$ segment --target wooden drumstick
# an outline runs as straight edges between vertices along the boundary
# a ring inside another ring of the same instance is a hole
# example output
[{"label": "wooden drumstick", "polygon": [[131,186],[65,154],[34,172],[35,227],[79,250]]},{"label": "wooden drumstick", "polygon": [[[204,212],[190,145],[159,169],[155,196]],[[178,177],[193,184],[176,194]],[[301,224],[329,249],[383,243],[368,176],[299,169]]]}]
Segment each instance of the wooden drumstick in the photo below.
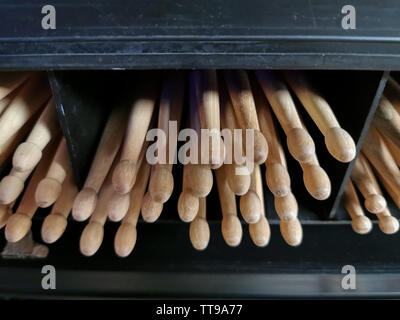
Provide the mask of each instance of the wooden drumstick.
[{"label": "wooden drumstick", "polygon": [[63,181],[61,193],[56,202],[55,202],[50,214],[46,217],[42,225],[41,232],[41,236],[44,242],[49,243],[53,243],[59,239],[63,234],[67,226],[67,219],[70,213],[72,208],[73,202],[78,191],[77,187],[75,183],[72,170],[69,170],[67,176]]},{"label": "wooden drumstick", "polygon": [[183,176],[182,191],[179,197],[178,202],[178,212],[180,219],[184,222],[190,222],[194,220],[198,212],[199,208],[199,198],[192,193],[188,188],[187,183],[187,173],[188,165],[183,165]]},{"label": "wooden drumstick", "polygon": [[372,123],[380,133],[385,135],[398,147],[400,147],[400,115],[390,101],[386,97],[383,93]]},{"label": "wooden drumstick", "polygon": [[386,207],[381,213],[377,214],[377,216],[379,220],[379,227],[382,232],[386,234],[393,234],[398,232],[399,228],[399,221],[394,217],[391,214],[388,207]]},{"label": "wooden drumstick", "polygon": [[387,82],[384,92],[384,93],[386,97],[399,114],[400,114],[400,86],[398,82],[391,77],[390,76]]},{"label": "wooden drumstick", "polygon": [[163,208],[163,203],[158,202],[153,199],[152,198],[149,192],[150,191],[147,191],[143,199],[141,209],[142,217],[144,221],[148,223],[152,223],[156,221],[160,216],[162,212]]},{"label": "wooden drumstick", "polygon": [[200,121],[202,129],[206,129],[211,130],[210,134],[215,133],[215,138],[210,137],[209,143],[214,139],[218,139],[215,143],[215,148],[212,143],[210,143],[209,152],[208,163],[213,170],[219,167],[223,164],[225,156],[225,148],[224,143],[220,135],[220,112],[219,99],[217,75],[215,70],[196,70],[191,73],[190,79],[191,87],[191,101],[193,96],[195,97],[195,107],[198,111]]},{"label": "wooden drumstick", "polygon": [[158,119],[158,128],[162,130],[166,135],[166,145],[162,146],[160,143],[158,146],[158,152],[164,152],[166,155],[166,163],[154,165],[152,169],[149,186],[149,191],[151,196],[156,202],[165,203],[170,197],[172,193],[174,185],[174,179],[171,171],[173,166],[177,144],[177,135],[170,135],[169,129],[170,125],[170,121],[176,121],[178,131],[181,118],[184,93],[184,74],[180,73],[172,76],[164,87],[161,97]]},{"label": "wooden drumstick", "polygon": [[5,143],[43,106],[50,97],[50,93],[48,84],[42,75],[33,75],[27,82],[23,84],[19,92],[11,102],[0,118],[0,150],[3,148]]},{"label": "wooden drumstick", "polygon": [[383,134],[381,134],[381,135],[393,158],[398,166],[400,166],[400,147],[399,147],[395,144],[387,137]]},{"label": "wooden drumstick", "polygon": [[301,224],[298,218],[287,221],[280,220],[280,231],[282,236],[287,244],[291,246],[298,246],[301,244],[303,236],[303,232]]},{"label": "wooden drumstick", "polygon": [[361,234],[365,234],[371,231],[372,227],[372,224],[369,218],[365,216],[357,195],[353,184],[350,178],[344,192],[343,197],[344,205],[351,218],[352,222],[352,227],[355,232]]},{"label": "wooden drumstick", "polygon": [[257,86],[254,86],[253,91],[256,104],[256,108],[261,131],[267,141],[269,148],[268,156],[265,163],[266,167],[266,182],[269,189],[276,197],[286,197],[291,191],[291,184],[290,177],[288,173],[285,155],[278,134],[277,134],[270,107],[265,97]]},{"label": "wooden drumstick", "polygon": [[18,146],[27,136],[28,135],[37,119],[37,113],[36,115],[32,117],[24,124],[22,128],[17,131],[6,143],[4,143],[3,147],[0,152],[0,172],[2,172],[8,164],[11,157],[13,153]]},{"label": "wooden drumstick", "polygon": [[362,149],[364,154],[382,177],[390,187],[396,194],[400,194],[400,172],[399,168],[391,155],[389,150],[374,125],[371,126],[366,136]]},{"label": "wooden drumstick", "polygon": [[25,142],[19,145],[15,151],[13,157],[13,167],[18,171],[25,171],[33,169],[41,159],[42,155],[42,151],[54,136],[58,134],[59,130],[59,126],[54,101],[52,97],[47,104]]},{"label": "wooden drumstick", "polygon": [[0,100],[0,116],[5,111],[17,94],[19,94],[21,88],[19,86],[18,88],[9,93],[9,94]]},{"label": "wooden drumstick", "polygon": [[344,162],[349,162],[354,159],[356,152],[355,144],[353,138],[343,129],[341,127],[327,101],[311,87],[306,78],[300,71],[285,71],[284,74],[286,79],[290,86],[297,96],[308,113],[324,136],[327,149],[332,156],[339,161]]},{"label": "wooden drumstick", "polygon": [[198,213],[196,217],[190,224],[190,240],[194,248],[198,250],[205,250],[208,245],[210,237],[210,232],[209,225],[206,219],[206,198],[199,198],[199,209]]},{"label": "wooden drumstick", "polygon": [[292,192],[290,191],[286,196],[282,197],[278,197],[274,196],[274,203],[276,211],[281,221],[289,221],[297,218],[298,212],[298,206],[297,201]]},{"label": "wooden drumstick", "polygon": [[[110,220],[114,222],[121,221],[124,217],[129,209],[130,203],[130,193],[125,194],[121,194],[115,191],[115,188],[107,204],[107,214]],[[143,162],[146,162],[145,158],[146,154],[147,148],[148,143],[144,143],[137,163],[139,168]]]},{"label": "wooden drumstick", "polygon": [[287,145],[292,156],[299,162],[309,162],[315,153],[315,147],[314,142],[308,132],[304,129],[296,107],[287,87],[272,71],[264,70],[256,71],[257,77],[266,97],[271,105],[272,109],[284,131],[287,137]]},{"label": "wooden drumstick", "polygon": [[1,72],[0,75],[0,100],[7,96],[8,95],[20,86],[31,76],[31,72]]},{"label": "wooden drumstick", "polygon": [[256,108],[249,80],[246,71],[242,70],[231,70],[227,71],[224,71],[225,80],[238,123],[243,131],[247,129],[254,129],[254,163],[259,164],[265,162],[268,154],[268,144],[263,134],[261,133],[257,116]]},{"label": "wooden drumstick", "polygon": [[323,200],[327,199],[330,195],[331,191],[331,185],[329,177],[326,173],[324,169],[319,165],[318,159],[315,154],[308,163],[300,163],[301,167],[303,171],[303,181],[306,188],[309,193],[313,197],[318,200]]},{"label": "wooden drumstick", "polygon": [[367,210],[372,213],[377,214],[383,211],[386,207],[386,201],[376,188],[375,184],[372,180],[368,171],[372,171],[367,161],[362,153],[360,153],[355,161],[352,173],[351,174],[351,178],[355,185],[359,189],[365,200],[364,205]]},{"label": "wooden drumstick", "polygon": [[[397,232],[399,228],[399,223],[397,219],[391,216],[391,213],[386,205],[382,212],[376,213],[379,220],[379,227],[381,231],[387,234],[392,234]],[[362,153],[361,151],[358,157],[363,161],[363,166],[364,172],[368,177],[368,181],[372,184],[372,188],[376,191],[377,195],[382,197],[383,195],[380,187],[372,169],[368,161]],[[399,198],[399,195],[392,195],[395,197]]]},{"label": "wooden drumstick", "polygon": [[240,197],[240,211],[243,218],[248,224],[253,224],[258,222],[261,216],[263,203],[257,194],[257,175],[259,171],[258,166],[255,166],[251,175],[251,183],[248,192],[244,195]]},{"label": "wooden drumstick", "polygon": [[12,215],[7,222],[5,231],[6,239],[10,242],[16,242],[23,238],[29,231],[31,227],[33,217],[38,208],[34,196],[38,185],[45,175],[49,167],[56,150],[57,142],[59,141],[54,141],[47,147],[41,160],[36,168],[19,204],[18,208],[15,214]]},{"label": "wooden drumstick", "polygon": [[8,220],[11,216],[13,214],[12,212],[12,208],[14,204],[15,203],[11,203],[13,204],[7,205],[0,204],[0,229],[1,229],[6,225]]},{"label": "wooden drumstick", "polygon": [[35,196],[35,200],[39,207],[45,208],[50,206],[57,200],[61,193],[63,187],[63,183],[68,174],[70,170],[70,165],[67,146],[65,138],[62,138],[45,178],[40,182],[36,191]]},{"label": "wooden drumstick", "polygon": [[91,215],[88,223],[85,227],[81,235],[80,240],[80,250],[83,255],[88,256],[92,256],[97,252],[101,245],[103,240],[104,234],[104,226],[106,222],[107,218],[107,204],[110,199],[114,190],[112,183],[112,171],[115,167],[118,162],[117,158],[115,158],[111,167],[103,184],[99,193],[99,196],[96,207]]},{"label": "wooden drumstick", "polygon": [[385,177],[384,177],[376,170],[377,175],[385,189],[392,199],[399,209],[400,207],[400,194],[395,190],[397,189],[393,188],[391,184],[387,181]]},{"label": "wooden drumstick", "polygon": [[157,92],[152,84],[142,89],[135,98],[132,104],[129,116],[128,124],[122,149],[121,158],[114,171],[113,176],[113,182],[114,188],[118,193],[125,194],[131,190],[135,182],[138,166],[138,162],[141,150],[144,143],[147,132],[152,119],[154,109],[157,96]]},{"label": "wooden drumstick", "polygon": [[238,163],[241,159],[237,160],[234,154],[235,150],[242,150],[243,143],[242,142],[242,135],[240,135],[241,139],[236,139],[234,130],[239,128],[236,119],[235,113],[228,94],[223,83],[220,85],[221,93],[220,91],[221,103],[221,124],[223,128],[223,133],[228,129],[229,137],[224,137],[226,148],[225,170],[227,175],[228,184],[230,188],[235,194],[240,196],[245,194],[248,190],[250,186],[250,175],[245,163]]},{"label": "wooden drumstick", "polygon": [[125,131],[126,123],[127,108],[121,104],[119,107],[113,109],[105,127],[90,169],[82,190],[80,191],[75,199],[73,206],[72,213],[73,218],[78,221],[83,221],[90,217],[96,206],[97,200],[97,195],[107,175],[121,145]]},{"label": "wooden drumstick", "polygon": [[227,169],[225,165],[224,165],[215,171],[221,208],[222,212],[222,223],[221,225],[223,238],[228,245],[234,247],[239,245],[241,241],[242,237],[242,226],[238,217],[237,214],[235,195],[228,185],[228,176]]},{"label": "wooden drumstick", "polygon": [[255,245],[259,247],[264,247],[269,244],[270,236],[270,227],[268,221],[265,216],[265,211],[263,191],[261,174],[259,166],[255,166],[254,170],[255,172],[256,190],[257,196],[260,200],[261,204],[261,216],[258,221],[258,222],[253,224],[249,224],[249,233],[252,240]]},{"label": "wooden drumstick", "polygon": [[150,171],[150,166],[147,162],[143,162],[140,168],[137,181],[129,194],[130,198],[130,206],[127,213],[123,219],[121,224],[115,236],[114,241],[114,249],[117,255],[121,257],[125,257],[129,255],[135,247],[137,236],[137,223],[141,209],[141,205],[146,188],[149,179]]}]

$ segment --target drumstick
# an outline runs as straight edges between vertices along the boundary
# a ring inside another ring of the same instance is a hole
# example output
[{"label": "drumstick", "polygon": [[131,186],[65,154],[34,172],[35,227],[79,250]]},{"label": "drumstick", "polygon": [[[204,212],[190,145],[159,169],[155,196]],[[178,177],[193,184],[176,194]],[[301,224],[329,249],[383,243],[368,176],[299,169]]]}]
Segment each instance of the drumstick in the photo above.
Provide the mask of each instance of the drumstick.
[{"label": "drumstick", "polygon": [[117,255],[121,257],[125,257],[129,255],[132,251],[136,243],[137,235],[137,223],[141,209],[141,205],[147,184],[149,179],[150,171],[150,166],[147,162],[143,162],[140,168],[137,181],[132,189],[130,193],[130,206],[127,213],[123,219],[121,224],[115,236],[114,241],[114,248]]},{"label": "drumstick", "polygon": [[288,221],[285,221],[281,220],[280,223],[280,231],[282,236],[287,244],[291,246],[298,246],[300,245],[302,241],[303,235],[302,227],[300,221],[296,218]]},{"label": "drumstick", "polygon": [[73,218],[78,221],[83,221],[90,217],[96,206],[98,193],[120,148],[125,130],[127,110],[122,104],[112,110],[107,122],[97,149],[83,188],[78,194],[74,201],[72,212]]},{"label": "drumstick", "polygon": [[309,162],[315,153],[315,146],[313,140],[307,131],[303,127],[297,109],[287,87],[272,71],[263,70],[261,71],[255,71],[260,84],[274,112],[287,137],[287,145],[292,156],[299,162]]},{"label": "drumstick", "polygon": [[47,104],[25,142],[19,145],[15,151],[13,157],[13,167],[18,171],[25,171],[33,169],[41,159],[42,155],[42,151],[50,141],[59,131],[59,127],[54,100],[51,98]]},{"label": "drumstick", "polygon": [[400,171],[382,138],[373,124],[371,126],[366,136],[365,141],[363,145],[362,150],[364,154],[382,177],[390,187],[396,194],[400,194]]},{"label": "drumstick", "polygon": [[[126,214],[129,208],[130,204],[130,193],[125,194],[121,194],[115,191],[115,188],[107,204],[107,215],[111,221],[116,222],[122,220]],[[143,146],[137,163],[139,168],[144,160],[146,155],[147,147],[148,143],[146,142]]]},{"label": "drumstick", "polygon": [[291,187],[290,177],[288,173],[285,155],[273,120],[270,107],[265,97],[257,86],[254,86],[253,90],[256,103],[256,108],[261,131],[267,141],[269,148],[268,156],[265,163],[266,169],[266,182],[269,189],[276,197],[285,197],[290,193]]},{"label": "drumstick", "polygon": [[198,213],[196,217],[190,224],[190,240],[194,248],[198,250],[205,250],[208,245],[210,237],[210,231],[208,223],[206,219],[206,198],[199,198],[199,209]]},{"label": "drumstick", "polygon": [[144,197],[142,202],[141,209],[142,217],[145,222],[152,223],[156,221],[160,216],[162,212],[163,208],[163,203],[160,203],[151,198],[149,191],[147,191]]},{"label": "drumstick", "polygon": [[62,138],[56,152],[45,178],[40,182],[36,191],[35,195],[35,199],[38,206],[44,208],[48,207],[54,203],[58,198],[61,193],[63,183],[68,174],[70,170],[70,164],[69,160],[68,151],[65,138]]},{"label": "drumstick", "polygon": [[170,135],[169,131],[170,121],[176,121],[178,131],[181,118],[184,92],[184,78],[183,74],[177,74],[169,79],[162,92],[159,110],[158,121],[158,128],[162,130],[166,135],[166,145],[162,146],[160,143],[158,146],[158,152],[164,152],[166,155],[166,163],[153,166],[150,178],[149,191],[152,198],[157,202],[164,203],[169,199],[172,193],[174,185],[174,179],[171,172],[172,170],[177,144],[177,135]]},{"label": "drumstick", "polygon": [[56,202],[55,202],[50,214],[47,216],[43,222],[41,230],[41,236],[44,242],[49,243],[53,243],[59,239],[63,234],[67,226],[67,219],[71,211],[74,199],[78,191],[76,184],[75,184],[72,170],[69,170],[67,176],[63,181],[61,193]]},{"label": "drumstick", "polygon": [[183,176],[182,191],[179,197],[178,202],[178,212],[180,219],[184,222],[190,222],[194,220],[198,212],[199,208],[199,198],[192,193],[188,188],[187,183],[187,171],[188,165],[183,165]]},{"label": "drumstick", "polygon": [[124,194],[129,192],[135,183],[138,165],[138,161],[142,147],[144,143],[148,128],[152,119],[155,102],[157,98],[157,92],[154,87],[154,85],[147,84],[138,94],[132,104],[129,116],[128,124],[122,149],[121,158],[114,171],[112,180],[114,188],[118,193]]},{"label": "drumstick", "polygon": [[[17,171],[14,167],[7,176],[3,177],[0,183],[0,202],[3,204],[9,204],[16,200],[23,190],[25,182],[32,173],[33,169],[27,171],[21,172]],[[43,153],[49,153],[54,149],[53,142],[50,146],[46,147]]]},{"label": "drumstick", "polygon": [[19,94],[20,90],[20,87],[18,87],[18,88],[10,92],[7,96],[3,97],[0,101],[0,116],[5,111],[17,94]]},{"label": "drumstick", "polygon": [[255,172],[256,190],[257,196],[260,200],[261,204],[261,216],[257,223],[249,224],[249,230],[250,236],[254,244],[259,247],[264,247],[269,244],[270,236],[270,229],[268,221],[265,216],[265,212],[264,199],[263,193],[262,180],[259,166],[255,166],[254,170]]},{"label": "drumstick", "polygon": [[372,227],[372,224],[369,218],[365,216],[357,195],[353,184],[350,178],[344,192],[343,197],[344,205],[351,218],[352,222],[352,227],[355,232],[361,234],[365,234],[371,231]]},{"label": "drumstick", "polygon": [[52,159],[56,150],[57,142],[59,141],[54,141],[47,147],[39,164],[36,168],[20,202],[16,213],[11,216],[7,222],[5,231],[6,239],[10,242],[16,242],[23,238],[29,231],[31,227],[33,217],[38,208],[34,197],[36,189],[39,183],[45,175],[50,165]]},{"label": "drumstick", "polygon": [[31,72],[1,72],[0,75],[0,100],[7,96],[21,85],[31,76]]},{"label": "drumstick", "polygon": [[383,93],[372,123],[381,134],[385,134],[397,147],[400,147],[400,115],[390,101],[386,97]]},{"label": "drumstick", "polygon": [[227,169],[225,165],[224,165],[215,171],[221,208],[222,212],[222,223],[221,225],[223,238],[228,245],[234,247],[239,245],[241,241],[242,237],[242,226],[238,217],[237,214],[235,195],[228,185],[228,178]]},{"label": "drumstick", "polygon": [[114,169],[118,161],[116,156],[114,160],[112,165],[101,188],[98,201],[96,206],[92,214],[88,223],[85,227],[81,235],[80,240],[80,250],[83,255],[88,256],[92,256],[97,252],[101,245],[103,240],[104,234],[104,225],[107,219],[107,204],[111,196],[113,191],[112,178],[112,169]]},{"label": "drumstick", "polygon": [[[224,85],[222,83],[220,86],[221,91],[220,95],[221,99],[221,123],[223,128],[224,144],[227,145],[226,149],[225,170],[229,187],[235,194],[240,196],[245,194],[248,190],[250,186],[250,175],[247,169],[245,172],[245,163],[237,163],[239,162],[233,154],[237,150],[242,150],[242,139],[237,139],[234,132],[239,128],[236,119],[235,113],[229,97]],[[229,135],[225,138],[224,132],[228,130]],[[233,146],[230,149],[229,146]]]},{"label": "drumstick", "polygon": [[303,181],[306,188],[309,193],[313,197],[318,200],[323,200],[327,199],[330,195],[331,191],[331,185],[329,177],[326,173],[324,169],[319,165],[318,159],[315,154],[308,163],[300,163],[301,167],[303,171]]},{"label": "drumstick", "polygon": [[[386,205],[382,212],[377,214],[379,221],[379,227],[381,231],[387,234],[391,234],[397,232],[399,228],[399,224],[398,220],[391,216],[391,213]],[[372,185],[372,187],[380,197],[383,195],[380,187],[376,179],[372,169],[368,161],[360,151],[359,157],[363,160],[363,166],[365,174]],[[397,197],[398,199],[398,194]]]},{"label": "drumstick", "polygon": [[359,189],[365,200],[364,205],[367,210],[372,213],[377,214],[383,211],[386,206],[386,201],[383,196],[379,194],[379,190],[376,189],[375,185],[367,171],[373,171],[369,168],[369,164],[362,153],[360,153],[355,161],[355,163],[351,174],[351,178],[355,185]]},{"label": "drumstick", "polygon": [[399,147],[392,142],[388,137],[383,134],[381,134],[382,137],[392,156],[398,166],[400,166],[400,147]]},{"label": "drumstick", "polygon": [[240,197],[240,211],[244,220],[249,224],[253,224],[258,222],[261,216],[262,207],[263,205],[260,198],[257,194],[257,180],[256,176],[258,170],[256,165],[251,175],[251,183],[248,192],[244,195]]},{"label": "drumstick", "polygon": [[391,214],[388,207],[386,207],[381,213],[377,214],[377,216],[379,220],[379,227],[382,232],[386,234],[393,234],[399,231],[399,221],[394,217]]},{"label": "drumstick", "polygon": [[400,112],[400,86],[396,80],[395,80],[391,77],[389,77],[385,87],[384,93],[386,97],[390,102],[399,114]]},{"label": "drumstick", "polygon": [[12,208],[14,203],[10,204],[12,205],[6,205],[0,204],[0,229],[1,229],[6,225],[9,218],[11,217],[12,213]]},{"label": "drumstick", "polygon": [[37,115],[35,115],[24,124],[22,128],[17,131],[8,141],[4,143],[3,147],[0,152],[0,171],[1,173],[4,169],[7,164],[8,165],[11,156],[19,144],[24,140],[31,130],[34,124],[37,119]]},{"label": "drumstick", "polygon": [[261,133],[257,116],[256,108],[249,80],[246,71],[242,70],[231,70],[227,71],[224,71],[225,80],[238,123],[243,131],[247,129],[254,129],[254,163],[259,164],[265,162],[268,154],[268,144],[263,134]]},{"label": "drumstick", "polygon": [[298,206],[297,201],[292,192],[290,191],[286,196],[282,197],[278,197],[274,196],[274,203],[276,211],[281,221],[289,221],[297,218],[298,212]]},{"label": "drumstick", "polygon": [[48,84],[42,75],[34,75],[25,83],[23,85],[18,93],[11,102],[0,118],[0,150],[3,148],[5,143],[43,106],[48,99],[50,95]]},{"label": "drumstick", "polygon": [[314,90],[308,82],[306,78],[301,72],[295,71],[284,71],[285,78],[290,86],[297,96],[308,113],[324,136],[327,149],[332,156],[339,161],[344,162],[349,162],[354,159],[356,153],[356,149],[354,141],[347,131],[341,128],[331,108],[326,100]]}]

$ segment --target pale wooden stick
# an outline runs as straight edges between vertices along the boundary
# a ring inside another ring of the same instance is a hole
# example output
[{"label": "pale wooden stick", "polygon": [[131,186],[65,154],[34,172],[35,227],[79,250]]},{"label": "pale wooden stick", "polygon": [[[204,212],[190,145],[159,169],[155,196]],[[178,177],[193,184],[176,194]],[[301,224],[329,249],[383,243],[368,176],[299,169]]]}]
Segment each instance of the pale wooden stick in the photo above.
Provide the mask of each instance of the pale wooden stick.
[{"label": "pale wooden stick", "polygon": [[400,147],[400,115],[390,101],[386,97],[383,93],[373,120],[373,124],[380,133],[385,135],[398,147]]},{"label": "pale wooden stick", "polygon": [[[209,149],[208,163],[213,170],[219,167],[223,164],[225,156],[225,148],[224,143],[220,135],[220,113],[219,98],[217,76],[215,70],[198,70],[192,71],[191,78],[191,91],[193,88],[197,108],[202,129],[212,130],[209,141],[211,145]],[[215,141],[215,145],[211,142]]]},{"label": "pale wooden stick", "polygon": [[400,148],[391,141],[388,137],[383,134],[382,135],[383,139],[397,165],[398,166],[400,166]]},{"label": "pale wooden stick", "polygon": [[25,171],[33,169],[41,159],[42,155],[42,151],[51,140],[55,136],[59,133],[59,126],[54,101],[51,97],[42,113],[25,142],[19,145],[15,151],[13,157],[13,167],[18,171]]},{"label": "pale wooden stick", "polygon": [[171,77],[164,87],[161,97],[158,121],[158,128],[166,134],[166,144],[162,145],[158,142],[158,152],[164,153],[166,156],[166,163],[162,164],[156,164],[153,168],[151,174],[149,186],[149,191],[152,198],[155,202],[165,203],[170,197],[172,193],[174,185],[174,179],[171,172],[176,151],[177,141],[178,136],[170,135],[169,131],[170,121],[176,121],[178,131],[181,118],[184,93],[184,74],[178,73]]},{"label": "pale wooden stick", "polygon": [[50,214],[46,217],[42,225],[41,232],[41,236],[44,242],[49,243],[53,243],[59,239],[63,234],[66,229],[67,225],[67,219],[71,211],[74,199],[78,191],[77,187],[75,183],[72,170],[69,170],[67,176],[63,181],[61,193],[54,204]]},{"label": "pale wooden stick", "polygon": [[2,115],[4,111],[5,111],[17,94],[19,94],[21,87],[18,87],[18,88],[10,92],[7,96],[3,97],[0,101],[0,116]]},{"label": "pale wooden stick", "polygon": [[[253,173],[255,173],[254,177],[256,188],[256,193],[259,200],[260,198],[261,208],[261,216],[257,222],[253,224],[249,224],[249,230],[250,236],[254,244],[259,247],[264,247],[269,244],[270,236],[270,229],[268,221],[265,216],[265,212],[264,199],[263,193],[262,180],[259,166],[255,166]],[[253,181],[253,174],[252,179]]]},{"label": "pale wooden stick", "polygon": [[284,75],[290,86],[297,96],[308,113],[324,136],[327,149],[332,156],[339,161],[344,162],[349,162],[354,159],[356,153],[356,149],[354,141],[347,131],[341,128],[331,108],[326,100],[321,95],[316,92],[308,82],[304,74],[298,71],[285,71]]},{"label": "pale wooden stick", "polygon": [[243,131],[250,129],[254,130],[254,163],[259,164],[265,162],[268,154],[268,144],[263,134],[261,133],[257,116],[256,108],[249,80],[246,71],[240,70],[231,70],[227,71],[224,71],[224,74],[228,90],[238,123]]},{"label": "pale wooden stick", "polygon": [[4,144],[41,108],[49,98],[50,94],[49,88],[43,76],[39,75],[36,75],[31,77],[26,83],[24,83],[21,89],[1,116],[0,119],[0,150],[4,148]]},{"label": "pale wooden stick", "polygon": [[140,168],[137,181],[132,189],[130,193],[130,206],[127,213],[124,218],[115,236],[114,241],[114,249],[117,255],[121,257],[125,257],[129,255],[132,251],[136,243],[137,235],[137,223],[141,209],[141,205],[144,195],[149,178],[150,172],[150,166],[147,162],[143,162]]},{"label": "pale wooden stick", "polygon": [[258,222],[262,215],[262,208],[263,204],[257,193],[257,177],[256,177],[258,170],[259,172],[258,166],[255,166],[251,175],[251,183],[248,192],[244,195],[240,197],[240,211],[243,218],[248,224],[254,224]]},{"label": "pale wooden stick", "polygon": [[315,154],[308,163],[300,163],[303,173],[303,181],[306,188],[309,193],[313,197],[318,200],[325,200],[330,196],[331,192],[331,183],[329,177],[325,171],[320,165],[318,159]]},{"label": "pale wooden stick", "polygon": [[6,239],[10,242],[16,242],[23,238],[29,231],[31,227],[33,217],[38,208],[34,196],[38,185],[45,175],[50,165],[52,159],[56,150],[57,142],[59,141],[53,141],[45,150],[43,157],[33,174],[15,214],[10,217],[7,223],[5,231]]},{"label": "pale wooden stick", "polygon": [[235,195],[228,185],[228,176],[227,169],[226,165],[224,165],[215,171],[221,208],[222,212],[222,222],[221,226],[223,238],[228,245],[234,247],[239,245],[241,241],[242,237],[242,226],[239,219],[237,215],[237,210],[236,206]]},{"label": "pale wooden stick", "polygon": [[54,203],[58,198],[62,191],[64,181],[71,169],[66,141],[65,138],[62,138],[56,152],[45,178],[40,182],[36,191],[35,195],[35,199],[38,206],[43,208],[48,207]]},{"label": "pale wooden stick", "polygon": [[127,108],[122,104],[114,109],[109,117],[98,146],[89,172],[82,190],[80,191],[75,199],[73,206],[72,213],[74,219],[80,221],[86,220],[93,212],[96,206],[98,193],[107,175],[121,145],[126,125]]},{"label": "pale wooden stick", "polygon": [[286,197],[291,191],[291,186],[290,177],[288,173],[285,155],[273,120],[271,110],[269,104],[266,99],[262,94],[261,90],[257,90],[258,88],[254,86],[253,90],[256,103],[256,108],[261,131],[266,138],[269,148],[268,156],[265,162],[266,170],[266,182],[269,189],[274,195],[276,197]]},{"label": "pale wooden stick", "polygon": [[1,72],[0,75],[0,100],[1,100],[12,92],[25,82],[31,75],[31,73],[29,72]]},{"label": "pale wooden stick", "polygon": [[187,171],[188,165],[183,165],[183,176],[182,191],[179,197],[178,202],[178,213],[181,220],[185,222],[190,222],[194,220],[198,212],[199,208],[199,198],[192,193],[188,188],[187,181]]},{"label": "pale wooden stick", "polygon": [[0,229],[1,229],[6,225],[9,218],[11,217],[12,213],[12,208],[14,204],[13,202],[12,204],[8,205],[0,204]]},{"label": "pale wooden stick", "polygon": [[344,192],[343,197],[344,205],[351,218],[352,222],[352,227],[355,232],[361,234],[365,234],[371,231],[372,227],[372,224],[369,218],[365,216],[362,208],[358,198],[353,184],[350,178]]},{"label": "pale wooden stick", "polygon": [[287,87],[272,71],[265,70],[255,71],[260,84],[275,114],[287,137],[287,145],[292,156],[299,162],[309,162],[315,153],[315,146],[313,140],[309,134],[304,128],[293,100]]},{"label": "pale wooden stick", "polygon": [[[236,159],[234,155],[235,150],[237,152],[242,149],[242,135],[240,135],[241,139],[236,139],[234,132],[235,129],[239,129],[233,107],[224,85],[220,84],[221,92],[221,122],[223,129],[223,133],[228,129],[229,137],[224,137],[224,142],[226,150],[226,160],[224,165],[227,176],[228,184],[230,188],[235,194],[240,196],[245,194],[248,190],[250,186],[250,176],[249,171],[246,167],[246,163],[237,163],[242,159]],[[243,157],[243,154],[239,155]]]},{"label": "pale wooden stick", "polygon": [[198,250],[205,250],[208,245],[210,237],[210,231],[208,223],[206,219],[206,198],[199,198],[199,211],[196,217],[190,224],[190,240],[194,248]]},{"label": "pale wooden stick", "polygon": [[386,201],[376,188],[374,182],[370,176],[369,171],[372,175],[372,172],[367,161],[362,153],[360,153],[355,161],[352,173],[351,174],[351,178],[354,183],[360,191],[363,196],[365,200],[364,205],[367,210],[372,213],[377,214],[383,211],[386,207]]},{"label": "pale wooden stick", "polygon": [[389,186],[396,194],[400,194],[400,170],[395,161],[391,155],[389,150],[374,125],[371,126],[366,136],[362,149],[364,154],[375,168],[376,170]]},{"label": "pale wooden stick", "polygon": [[155,104],[157,97],[157,93],[153,85],[147,84],[138,94],[132,103],[124,141],[120,161],[114,170],[113,177],[113,184],[115,189],[118,193],[125,194],[131,190],[135,182],[138,166],[138,161],[142,147],[145,141],[146,134],[152,119]]},{"label": "pale wooden stick", "polygon": [[393,79],[395,78],[389,77],[388,81],[387,81],[384,93],[387,98],[399,114],[400,114],[400,86],[396,80]]}]

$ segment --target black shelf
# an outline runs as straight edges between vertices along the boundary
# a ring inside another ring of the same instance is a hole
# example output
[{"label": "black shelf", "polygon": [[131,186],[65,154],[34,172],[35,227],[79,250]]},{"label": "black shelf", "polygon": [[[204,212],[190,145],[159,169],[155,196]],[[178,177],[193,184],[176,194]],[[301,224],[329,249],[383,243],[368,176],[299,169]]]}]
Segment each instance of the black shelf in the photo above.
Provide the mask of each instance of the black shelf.
[{"label": "black shelf", "polygon": [[186,0],[117,1],[97,0],[55,0],[50,3],[56,7],[56,30],[45,30],[41,29],[41,8],[49,2],[42,0],[27,0],[19,5],[10,0],[0,2],[0,17],[2,24],[0,31],[0,69],[14,70],[19,69],[113,69],[220,68],[319,69],[383,70],[400,70],[400,8],[396,0],[354,0],[351,4],[356,8],[356,30],[344,30],[341,25],[343,15],[340,10],[347,3],[337,0],[326,1],[310,0],[289,0],[270,2],[259,0],[247,2],[239,1],[209,0],[196,3]]}]

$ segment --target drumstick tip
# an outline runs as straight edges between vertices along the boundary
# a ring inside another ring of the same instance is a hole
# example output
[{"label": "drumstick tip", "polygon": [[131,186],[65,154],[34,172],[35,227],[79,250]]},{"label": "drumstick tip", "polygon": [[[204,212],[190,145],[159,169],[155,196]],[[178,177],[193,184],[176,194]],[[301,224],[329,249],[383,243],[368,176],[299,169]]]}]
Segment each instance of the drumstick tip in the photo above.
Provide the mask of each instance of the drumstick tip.
[{"label": "drumstick tip", "polygon": [[121,160],[116,166],[113,172],[112,181],[115,191],[119,193],[124,194],[128,193],[132,188],[135,182],[136,178],[137,170],[136,165],[132,161],[128,160]]},{"label": "drumstick tip", "polygon": [[100,247],[104,236],[104,227],[101,223],[94,221],[90,221],[86,226],[82,233],[80,240],[80,250],[83,255],[87,256],[91,256],[95,254]]},{"label": "drumstick tip", "polygon": [[12,242],[16,242],[20,240],[29,232],[30,228],[31,228],[32,222],[31,218],[25,214],[16,212],[18,213],[13,214],[8,220],[5,230],[5,234],[7,241]]},{"label": "drumstick tip", "polygon": [[50,178],[44,178],[38,185],[35,194],[35,200],[38,206],[42,208],[44,208],[48,207],[54,203],[57,200],[61,193],[62,189],[62,185],[57,180]]},{"label": "drumstick tip", "polygon": [[42,224],[41,233],[42,240],[46,243],[50,244],[56,242],[62,235],[66,229],[67,225],[67,221],[66,217],[61,214],[57,213],[54,213],[47,216]]},{"label": "drumstick tip", "polygon": [[24,142],[19,145],[15,151],[12,160],[13,166],[16,170],[21,172],[31,170],[37,165],[42,157],[42,150],[32,143],[28,142]]},{"label": "drumstick tip", "polygon": [[72,214],[73,218],[77,221],[83,221],[89,218],[95,209],[97,202],[97,198],[98,198],[97,194],[95,190],[90,188],[84,188],[79,192],[74,201],[72,210]]},{"label": "drumstick tip", "polygon": [[325,138],[325,143],[330,154],[336,159],[341,162],[346,163],[352,161],[355,157],[356,153],[356,149],[354,141],[352,137],[343,129],[339,127],[330,128],[326,133]]}]

